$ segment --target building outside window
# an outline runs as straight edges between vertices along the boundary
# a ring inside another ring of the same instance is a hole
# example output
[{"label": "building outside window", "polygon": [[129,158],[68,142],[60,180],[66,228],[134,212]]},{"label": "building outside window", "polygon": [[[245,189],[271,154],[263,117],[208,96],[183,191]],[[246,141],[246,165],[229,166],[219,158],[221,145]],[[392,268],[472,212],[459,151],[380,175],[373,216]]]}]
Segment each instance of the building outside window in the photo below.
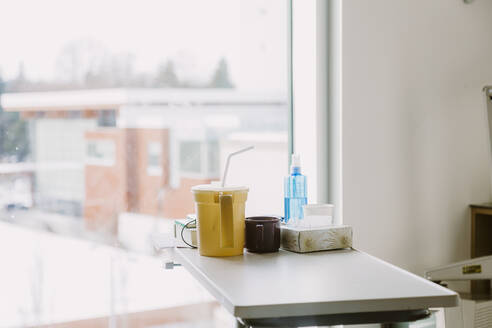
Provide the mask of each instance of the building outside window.
[{"label": "building outside window", "polygon": [[220,155],[219,144],[217,140],[193,141],[186,140],[180,142],[180,175],[183,176],[204,178],[215,179],[219,179],[219,171]]},{"label": "building outside window", "polygon": [[98,140],[87,140],[87,163],[91,165],[97,165],[110,166],[114,165],[115,161],[115,143],[111,140],[105,140],[102,139]]},{"label": "building outside window", "polygon": [[189,174],[190,175],[200,176],[203,172],[202,167],[203,166],[202,159],[202,146],[204,146],[201,141],[180,141],[180,173],[183,175]]},{"label": "building outside window", "polygon": [[220,167],[220,153],[219,142],[217,141],[210,141],[206,143],[206,150],[207,166],[206,173],[211,176],[219,176],[220,172],[219,173]]},{"label": "building outside window", "polygon": [[161,160],[162,152],[162,144],[158,142],[149,142],[147,146],[147,173],[150,175],[154,176],[158,176],[162,175],[162,158]]}]

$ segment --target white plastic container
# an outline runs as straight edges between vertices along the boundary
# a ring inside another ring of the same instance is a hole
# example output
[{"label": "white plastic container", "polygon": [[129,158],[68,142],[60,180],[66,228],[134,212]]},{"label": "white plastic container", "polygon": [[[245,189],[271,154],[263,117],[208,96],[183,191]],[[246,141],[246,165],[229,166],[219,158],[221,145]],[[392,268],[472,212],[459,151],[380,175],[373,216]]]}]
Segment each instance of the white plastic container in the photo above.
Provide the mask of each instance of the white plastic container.
[{"label": "white plastic container", "polygon": [[333,225],[333,213],[334,205],[330,204],[308,204],[303,206],[304,218],[300,224],[299,227],[312,228],[328,226]]}]

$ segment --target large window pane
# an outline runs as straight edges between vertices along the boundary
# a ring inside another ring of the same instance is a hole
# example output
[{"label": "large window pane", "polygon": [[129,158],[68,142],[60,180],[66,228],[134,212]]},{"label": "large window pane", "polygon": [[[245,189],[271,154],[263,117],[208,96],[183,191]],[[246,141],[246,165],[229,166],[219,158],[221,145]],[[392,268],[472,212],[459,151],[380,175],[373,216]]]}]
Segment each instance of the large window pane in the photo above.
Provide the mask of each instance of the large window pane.
[{"label": "large window pane", "polygon": [[[117,327],[133,327],[137,321],[150,326],[158,326],[178,320],[200,320],[205,327],[219,327],[228,320],[219,305],[181,268],[165,272],[150,242],[173,231],[174,221],[195,212],[190,187],[221,179],[227,154],[254,144],[255,150],[232,159],[227,183],[250,187],[246,215],[282,214],[282,178],[287,172],[288,127],[287,84],[287,0],[146,0],[142,1],[92,0],[4,0],[0,16],[0,101],[0,256],[5,259],[13,254],[16,260],[4,268],[0,277],[0,327],[49,325],[55,323],[67,326],[92,327],[104,322]],[[190,313],[185,319],[177,313]]]}]

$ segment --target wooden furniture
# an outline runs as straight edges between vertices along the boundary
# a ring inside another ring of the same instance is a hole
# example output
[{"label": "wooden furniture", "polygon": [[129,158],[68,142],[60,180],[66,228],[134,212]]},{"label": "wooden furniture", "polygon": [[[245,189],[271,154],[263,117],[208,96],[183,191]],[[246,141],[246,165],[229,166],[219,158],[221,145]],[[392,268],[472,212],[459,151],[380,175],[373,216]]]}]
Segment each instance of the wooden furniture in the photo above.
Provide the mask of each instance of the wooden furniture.
[{"label": "wooden furniture", "polygon": [[201,257],[196,249],[176,248],[174,252],[176,261],[181,264],[233,315],[238,319],[238,327],[269,326],[302,326],[412,321],[428,316],[428,307],[452,307],[458,305],[458,297],[456,293],[360,251],[349,249],[300,254],[281,250],[275,253],[259,254],[245,252],[243,256],[225,257]]},{"label": "wooden furniture", "polygon": [[[486,203],[482,204],[474,204],[470,205],[471,211],[471,258],[483,256],[492,255],[492,203]],[[490,295],[491,291],[490,286],[490,280],[485,280],[481,281],[471,281],[471,290],[472,294],[485,295]]]}]

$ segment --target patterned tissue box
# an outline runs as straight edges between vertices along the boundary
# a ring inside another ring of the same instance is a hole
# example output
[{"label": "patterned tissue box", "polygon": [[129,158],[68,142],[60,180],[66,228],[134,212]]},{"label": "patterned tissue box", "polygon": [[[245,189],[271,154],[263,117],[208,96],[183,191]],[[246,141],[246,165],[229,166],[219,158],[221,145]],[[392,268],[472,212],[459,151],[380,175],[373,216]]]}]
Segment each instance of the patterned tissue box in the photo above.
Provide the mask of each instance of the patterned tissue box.
[{"label": "patterned tissue box", "polygon": [[282,225],[281,228],[281,248],[283,249],[300,253],[347,248],[352,247],[352,227],[345,225],[336,225],[324,227],[312,228],[291,227]]}]

